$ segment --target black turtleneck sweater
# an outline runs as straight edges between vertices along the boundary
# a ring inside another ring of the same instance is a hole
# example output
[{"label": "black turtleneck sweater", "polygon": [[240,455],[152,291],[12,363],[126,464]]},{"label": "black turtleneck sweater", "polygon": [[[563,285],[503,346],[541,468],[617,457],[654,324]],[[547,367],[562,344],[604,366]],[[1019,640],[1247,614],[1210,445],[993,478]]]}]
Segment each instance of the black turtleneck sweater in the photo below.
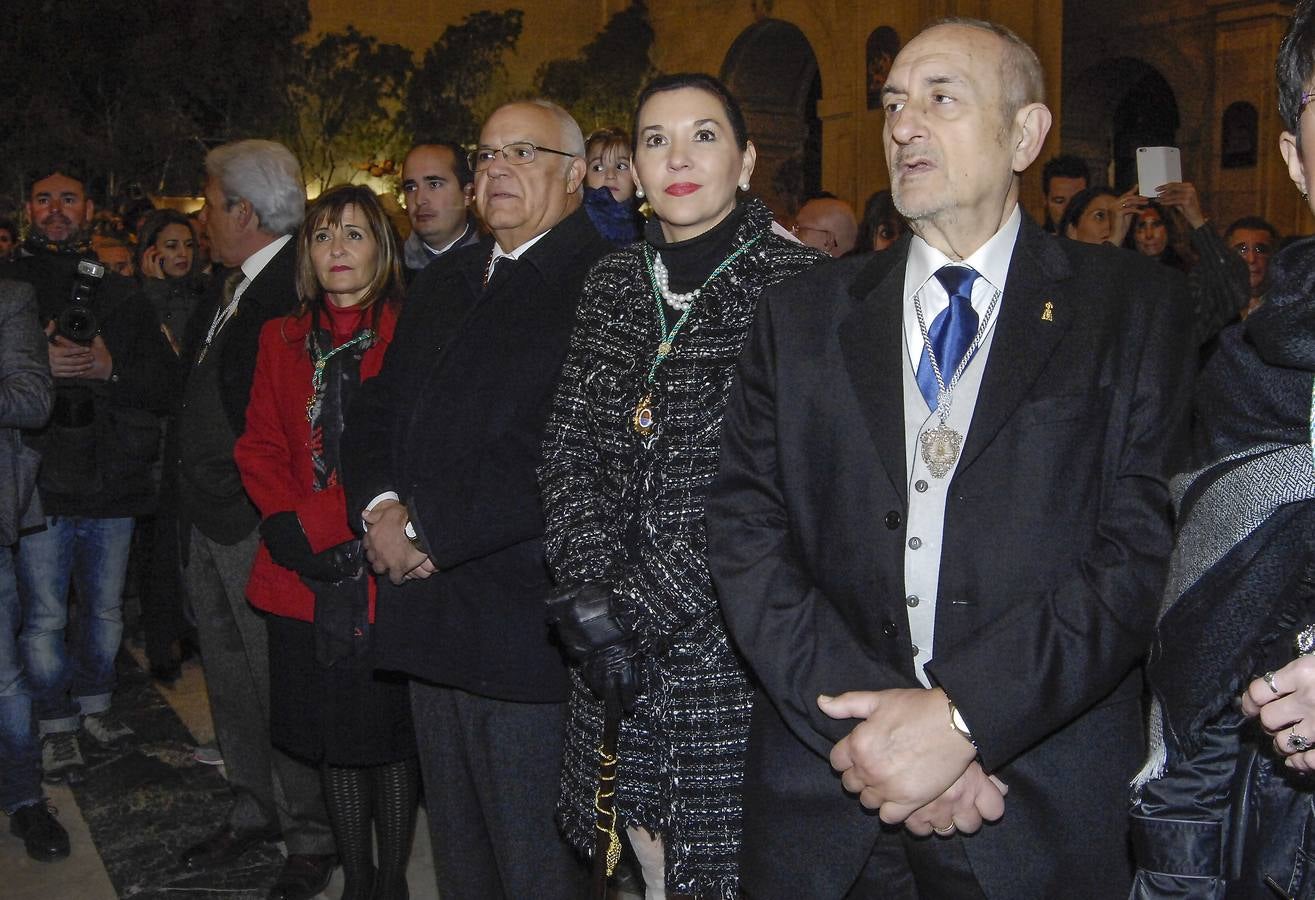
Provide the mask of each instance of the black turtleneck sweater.
[{"label": "black turtleneck sweater", "polygon": [[[721,222],[697,236],[681,241],[668,242],[665,238],[656,215],[648,221],[645,230],[645,238],[655,252],[659,253],[668,271],[669,288],[674,292],[684,293],[700,287],[716,267],[722,263],[736,248],[735,237],[746,208],[744,204],[737,204]],[[663,301],[662,307],[667,327],[672,327],[681,314]]]}]

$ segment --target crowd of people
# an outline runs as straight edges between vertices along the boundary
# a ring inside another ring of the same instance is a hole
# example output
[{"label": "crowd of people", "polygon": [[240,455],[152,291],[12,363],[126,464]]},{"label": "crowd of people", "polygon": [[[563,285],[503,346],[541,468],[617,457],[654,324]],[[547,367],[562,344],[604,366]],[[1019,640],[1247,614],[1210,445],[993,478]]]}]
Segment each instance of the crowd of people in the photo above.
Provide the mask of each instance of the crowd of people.
[{"label": "crowd of people", "polygon": [[[843,199],[821,193],[780,218],[749,190],[758,156],[736,97],[709,74],[660,75],[638,95],[632,122],[585,136],[569,113],[547,99],[511,102],[491,112],[474,143],[422,141],[405,156],[399,184],[411,230],[405,240],[368,187],[337,185],[308,203],[297,158],[278,142],[244,139],[209,151],[199,214],[139,208],[120,216],[130,239],[93,239],[96,208],[76,167],[53,159],[29,180],[25,234],[0,221],[0,404],[0,804],[33,859],[58,861],[71,847],[41,785],[88,779],[81,742],[116,745],[133,736],[113,702],[130,557],[137,572],[151,676],[172,684],[188,646],[198,646],[232,805],[178,864],[201,879],[276,841],[287,849],[271,900],[310,900],[342,866],[345,900],[403,899],[418,804],[425,801],[439,894],[447,900],[606,897],[622,883],[649,898],[1291,898],[1315,896],[1315,477],[1313,247],[1252,216],[1217,229],[1192,183],[1106,187],[1074,156],[1046,161],[1041,222],[1019,205],[1021,174],[1036,162],[1051,125],[1037,54],[1008,28],[974,18],[936,21],[898,51],[881,94],[890,189],[871,196],[859,217]],[[1315,0],[1301,0],[1278,55],[1281,152],[1303,197],[1312,176],[1306,108],[1315,92]]]}]

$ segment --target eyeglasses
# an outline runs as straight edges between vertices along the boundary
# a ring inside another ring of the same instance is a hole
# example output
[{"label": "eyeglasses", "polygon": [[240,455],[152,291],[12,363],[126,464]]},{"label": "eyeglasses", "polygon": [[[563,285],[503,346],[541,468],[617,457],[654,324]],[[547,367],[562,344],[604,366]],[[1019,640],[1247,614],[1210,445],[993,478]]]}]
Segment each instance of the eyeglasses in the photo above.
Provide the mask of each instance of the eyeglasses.
[{"label": "eyeglasses", "polygon": [[1315,91],[1310,91],[1302,94],[1300,98],[1297,117],[1300,118],[1302,114],[1311,101],[1315,99]]},{"label": "eyeglasses", "polygon": [[535,160],[537,152],[547,152],[568,157],[575,157],[576,154],[537,145],[530,142],[512,142],[499,149],[480,147],[468,154],[468,162],[472,170],[479,172],[487,169],[497,156],[501,155],[506,162],[513,165],[528,165]]},{"label": "eyeglasses", "polygon": [[1264,243],[1249,244],[1243,243],[1239,243],[1232,246],[1232,248],[1238,255],[1243,256],[1249,252],[1253,252],[1258,255],[1266,256],[1272,254],[1272,248],[1270,244]]}]

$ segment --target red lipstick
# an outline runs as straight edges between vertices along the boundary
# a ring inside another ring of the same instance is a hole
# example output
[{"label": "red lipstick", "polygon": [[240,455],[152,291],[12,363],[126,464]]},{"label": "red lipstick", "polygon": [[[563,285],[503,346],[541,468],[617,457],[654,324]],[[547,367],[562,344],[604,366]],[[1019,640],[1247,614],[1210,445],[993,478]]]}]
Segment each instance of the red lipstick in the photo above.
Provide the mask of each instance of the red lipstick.
[{"label": "red lipstick", "polygon": [[702,188],[702,185],[688,182],[682,182],[678,183],[674,183],[665,188],[665,192],[669,195],[679,197],[691,194]]}]

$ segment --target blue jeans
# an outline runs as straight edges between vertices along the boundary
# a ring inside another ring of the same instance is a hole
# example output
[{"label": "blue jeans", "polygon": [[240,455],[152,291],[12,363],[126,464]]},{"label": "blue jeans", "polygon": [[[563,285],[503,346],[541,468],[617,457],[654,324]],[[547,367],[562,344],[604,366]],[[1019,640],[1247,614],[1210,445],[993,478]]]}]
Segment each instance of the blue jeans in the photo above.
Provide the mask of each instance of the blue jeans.
[{"label": "blue jeans", "polygon": [[42,800],[40,754],[34,724],[31,699],[21,662],[18,643],[21,614],[12,547],[0,546],[0,808],[6,813]]},{"label": "blue jeans", "polygon": [[[108,711],[115,682],[115,661],[122,635],[122,596],[134,523],[133,518],[46,517],[47,530],[20,537],[16,555],[19,591],[24,612],[20,644],[41,735],[78,730],[81,716]],[[65,645],[70,579],[77,591],[79,611],[76,633]]]}]

